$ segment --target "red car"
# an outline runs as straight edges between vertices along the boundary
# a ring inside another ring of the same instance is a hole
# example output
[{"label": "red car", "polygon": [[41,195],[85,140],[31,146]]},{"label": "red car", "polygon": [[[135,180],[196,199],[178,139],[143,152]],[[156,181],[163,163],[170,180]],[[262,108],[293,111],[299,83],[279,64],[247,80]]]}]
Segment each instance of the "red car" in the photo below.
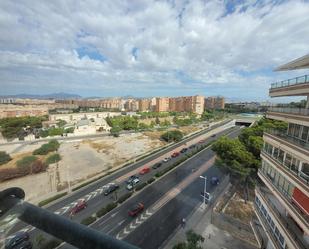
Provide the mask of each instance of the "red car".
[{"label": "red car", "polygon": [[139,203],[132,208],[134,209],[131,209],[128,213],[129,216],[134,217],[138,214],[143,211],[144,207],[144,204],[143,203]]},{"label": "red car", "polygon": [[86,208],[87,206],[87,204],[85,200],[81,200],[83,201],[80,201],[71,209],[70,214],[73,215]]},{"label": "red car", "polygon": [[143,175],[150,172],[150,168],[148,167],[144,167],[144,168],[140,170],[139,174],[142,175]]},{"label": "red car", "polygon": [[174,158],[180,155],[180,153],[179,152],[175,152],[170,156]]}]

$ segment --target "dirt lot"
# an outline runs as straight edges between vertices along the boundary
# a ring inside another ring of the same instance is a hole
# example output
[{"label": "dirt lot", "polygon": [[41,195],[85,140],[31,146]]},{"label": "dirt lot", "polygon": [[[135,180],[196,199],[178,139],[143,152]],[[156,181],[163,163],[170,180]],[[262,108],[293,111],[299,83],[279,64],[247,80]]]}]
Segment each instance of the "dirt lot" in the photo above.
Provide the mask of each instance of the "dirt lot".
[{"label": "dirt lot", "polygon": [[[140,134],[130,134],[122,135],[118,138],[112,137],[107,137],[96,139],[62,142],[58,151],[63,159],[56,165],[51,165],[47,172],[29,176],[23,177],[0,183],[0,189],[15,186],[22,187],[26,193],[27,199],[34,202],[44,196],[49,196],[62,189],[67,186],[67,181],[69,178],[72,185],[119,166],[127,161],[156,148],[162,146],[163,142],[139,133]],[[23,156],[31,154],[32,151],[44,143],[36,143],[38,144],[23,146],[8,146],[6,151],[11,154],[13,160],[4,167],[13,167],[16,161]],[[0,150],[6,150],[2,146]],[[18,151],[14,153],[11,152]]]}]

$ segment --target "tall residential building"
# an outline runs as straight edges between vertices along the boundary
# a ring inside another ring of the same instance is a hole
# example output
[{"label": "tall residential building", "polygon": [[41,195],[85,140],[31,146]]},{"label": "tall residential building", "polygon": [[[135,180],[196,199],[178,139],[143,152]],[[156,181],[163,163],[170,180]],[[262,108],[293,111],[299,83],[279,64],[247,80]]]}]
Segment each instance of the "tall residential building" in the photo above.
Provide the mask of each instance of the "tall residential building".
[{"label": "tall residential building", "polygon": [[208,97],[206,98],[205,99],[205,109],[224,109],[225,105],[225,101],[224,97]]},{"label": "tall residential building", "polygon": [[139,109],[138,107],[139,111],[143,112],[152,110],[151,109],[151,105],[152,101],[151,99],[141,99],[138,101]]},{"label": "tall residential building", "polygon": [[135,99],[129,99],[125,101],[124,106],[125,111],[131,111],[135,112],[135,111],[139,110],[139,101]]},{"label": "tall residential building", "polygon": [[[288,123],[288,127],[285,131],[279,130],[269,130],[265,131],[263,136],[264,144],[261,153],[262,165],[258,172],[261,183],[255,188],[255,212],[264,231],[266,240],[262,240],[263,248],[304,249],[309,248],[309,108],[309,75],[303,76],[271,84],[269,92],[270,97],[293,96],[307,96],[307,104],[306,108],[279,108],[273,107],[269,108],[266,117],[271,119],[284,121]],[[277,70],[288,70],[302,68],[309,68],[309,55],[296,60],[277,68]],[[260,226],[253,226],[257,228]]]},{"label": "tall residential building", "polygon": [[160,97],[156,98],[156,112],[165,112],[170,111],[169,108],[169,98],[167,97]]},{"label": "tall residential building", "polygon": [[193,96],[192,99],[192,112],[199,114],[202,114],[204,111],[204,96]]}]

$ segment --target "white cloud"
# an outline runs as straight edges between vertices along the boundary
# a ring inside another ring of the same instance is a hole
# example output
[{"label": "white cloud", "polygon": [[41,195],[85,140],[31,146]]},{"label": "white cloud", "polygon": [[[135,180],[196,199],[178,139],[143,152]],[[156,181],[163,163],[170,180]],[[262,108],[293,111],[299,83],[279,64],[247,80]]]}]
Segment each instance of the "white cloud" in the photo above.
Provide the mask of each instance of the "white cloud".
[{"label": "white cloud", "polygon": [[[129,94],[162,95],[165,87],[165,95],[174,94],[176,87],[178,93],[183,94],[203,91],[208,95],[207,88],[216,94],[228,94],[228,89],[234,87],[239,89],[238,94],[250,84],[252,91],[255,84],[259,94],[258,98],[266,98],[268,85],[275,79],[298,75],[298,73],[274,74],[270,72],[271,68],[308,53],[309,21],[309,3],[302,1],[286,1],[278,5],[271,0],[238,4],[233,12],[228,11],[223,1],[150,1],[146,0],[132,1],[94,1],[28,1],[24,2],[0,1],[0,86],[4,93],[15,93],[38,89],[42,91],[57,91],[61,88],[68,91],[73,88],[75,92],[87,95],[122,95]],[[98,61],[93,54],[79,56],[80,50],[85,48],[101,54],[107,61]],[[136,56],[131,55],[135,48]],[[243,96],[248,96],[244,91]]]}]

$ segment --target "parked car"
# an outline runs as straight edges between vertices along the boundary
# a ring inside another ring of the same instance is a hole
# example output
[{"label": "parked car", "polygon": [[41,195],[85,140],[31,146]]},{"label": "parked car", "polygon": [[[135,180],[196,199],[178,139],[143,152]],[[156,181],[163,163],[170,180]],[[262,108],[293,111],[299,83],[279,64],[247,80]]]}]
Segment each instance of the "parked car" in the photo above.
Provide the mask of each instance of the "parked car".
[{"label": "parked car", "polygon": [[172,159],[169,157],[167,157],[163,159],[163,162],[167,162]]},{"label": "parked car", "polygon": [[179,152],[175,152],[170,156],[174,158],[180,155],[180,153]]},{"label": "parked car", "polygon": [[196,147],[196,144],[191,144],[189,147],[189,149],[192,149]]},{"label": "parked car", "polygon": [[216,134],[214,134],[210,137],[216,137]]},{"label": "parked car", "polygon": [[212,177],[211,180],[211,184],[214,185],[218,185],[219,183],[219,178],[217,177]]},{"label": "parked car", "polygon": [[70,214],[73,215],[79,212],[87,207],[87,204],[85,200],[82,200],[80,201],[71,209]]},{"label": "parked car", "polygon": [[139,203],[137,204],[128,212],[129,216],[134,217],[138,214],[143,211],[144,207],[144,204],[143,203]]},{"label": "parked car", "polygon": [[142,175],[146,174],[150,172],[150,168],[149,167],[145,167],[141,169],[139,173],[141,175]]},{"label": "parked car", "polygon": [[119,185],[118,185],[114,183],[110,183],[104,192],[105,197],[106,196],[113,192],[114,191],[119,188]]},{"label": "parked car", "polygon": [[151,167],[154,169],[156,169],[162,166],[162,163],[160,162],[156,163]]},{"label": "parked car", "polygon": [[204,140],[200,140],[199,143],[204,143],[206,141]]},{"label": "parked car", "polygon": [[179,152],[184,153],[189,149],[185,148],[184,148]]},{"label": "parked car", "polygon": [[30,249],[32,248],[32,244],[29,239],[29,234],[26,232],[22,232],[20,231],[13,235],[8,237],[5,242],[5,249]]},{"label": "parked car", "polygon": [[134,179],[128,184],[126,188],[129,190],[133,190],[134,186],[135,186],[140,182],[139,178],[136,178]]}]

